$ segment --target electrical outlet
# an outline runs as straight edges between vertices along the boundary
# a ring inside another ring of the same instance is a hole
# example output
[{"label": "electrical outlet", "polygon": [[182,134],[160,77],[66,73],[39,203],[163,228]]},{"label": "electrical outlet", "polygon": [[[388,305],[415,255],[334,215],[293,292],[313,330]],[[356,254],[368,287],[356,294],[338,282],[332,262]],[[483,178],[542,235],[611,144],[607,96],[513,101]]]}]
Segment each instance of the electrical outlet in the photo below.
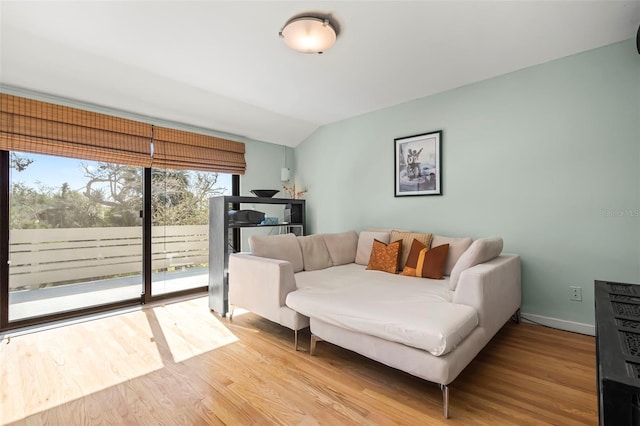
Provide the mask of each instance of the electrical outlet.
[{"label": "electrical outlet", "polygon": [[582,287],[576,286],[570,286],[570,300],[575,301],[582,301]]}]

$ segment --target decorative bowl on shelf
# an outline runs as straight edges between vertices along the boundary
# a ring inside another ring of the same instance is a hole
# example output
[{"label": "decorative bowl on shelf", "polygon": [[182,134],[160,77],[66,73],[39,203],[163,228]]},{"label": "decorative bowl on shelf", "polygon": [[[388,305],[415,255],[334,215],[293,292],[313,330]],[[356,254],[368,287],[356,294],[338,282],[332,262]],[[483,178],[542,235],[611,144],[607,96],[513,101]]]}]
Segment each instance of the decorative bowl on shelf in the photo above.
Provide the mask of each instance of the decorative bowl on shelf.
[{"label": "decorative bowl on shelf", "polygon": [[263,189],[257,189],[255,190],[254,190],[249,191],[255,195],[255,196],[260,197],[270,198],[272,197],[279,192],[279,190]]}]

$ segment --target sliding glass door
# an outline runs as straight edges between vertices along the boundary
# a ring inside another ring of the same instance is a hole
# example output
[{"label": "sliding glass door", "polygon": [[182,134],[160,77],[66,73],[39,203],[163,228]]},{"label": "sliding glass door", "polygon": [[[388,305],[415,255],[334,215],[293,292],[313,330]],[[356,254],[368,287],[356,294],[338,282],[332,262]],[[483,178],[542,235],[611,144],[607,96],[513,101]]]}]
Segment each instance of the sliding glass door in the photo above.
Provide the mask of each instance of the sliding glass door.
[{"label": "sliding glass door", "polygon": [[9,152],[9,322],[73,311],[140,298],[143,291],[142,268],[142,168],[133,166],[44,155]]},{"label": "sliding glass door", "polygon": [[0,330],[13,328],[148,302],[160,298],[198,292],[208,284],[208,198],[213,195],[235,193],[239,181],[237,175],[246,170],[245,144],[216,136],[176,129],[72,107],[0,93]]},{"label": "sliding glass door", "polygon": [[198,288],[205,288],[208,284],[209,225],[209,197],[216,195],[232,195],[232,175],[228,174],[164,169],[152,169],[151,187],[152,199],[152,296],[160,295]]}]

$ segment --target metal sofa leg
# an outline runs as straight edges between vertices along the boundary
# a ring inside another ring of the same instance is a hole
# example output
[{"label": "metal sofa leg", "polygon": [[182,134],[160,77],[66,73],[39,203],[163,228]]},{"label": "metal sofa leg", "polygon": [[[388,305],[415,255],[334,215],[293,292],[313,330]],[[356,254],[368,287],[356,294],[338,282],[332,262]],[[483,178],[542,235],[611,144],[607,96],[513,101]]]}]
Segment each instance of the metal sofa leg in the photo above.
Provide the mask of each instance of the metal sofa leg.
[{"label": "metal sofa leg", "polygon": [[231,304],[230,304],[229,308],[228,317],[229,320],[232,320],[235,308],[235,305]]},{"label": "metal sofa leg", "polygon": [[449,412],[449,389],[447,385],[441,384],[440,383],[440,387],[443,395],[443,414],[445,419],[449,418],[448,414]]},{"label": "metal sofa leg", "polygon": [[297,351],[298,351],[298,330],[294,330],[294,350]]},{"label": "metal sofa leg", "polygon": [[520,308],[513,314],[512,319],[513,321],[518,324],[521,323],[521,312]]},{"label": "metal sofa leg", "polygon": [[310,350],[310,355],[314,356],[313,355],[315,354],[316,346],[317,342],[322,341],[322,339],[312,334],[311,333]]}]

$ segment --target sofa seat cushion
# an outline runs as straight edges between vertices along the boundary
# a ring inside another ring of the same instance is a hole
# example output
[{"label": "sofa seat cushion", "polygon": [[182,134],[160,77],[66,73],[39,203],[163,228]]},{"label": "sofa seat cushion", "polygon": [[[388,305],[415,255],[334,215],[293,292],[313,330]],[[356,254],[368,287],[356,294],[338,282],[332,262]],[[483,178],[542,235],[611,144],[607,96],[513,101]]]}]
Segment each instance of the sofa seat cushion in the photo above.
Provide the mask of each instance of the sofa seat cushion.
[{"label": "sofa seat cushion", "polygon": [[434,280],[390,274],[378,271],[367,271],[362,265],[350,264],[317,271],[300,272],[296,274],[296,291],[289,293],[286,299],[287,306],[304,315],[353,331],[370,335],[427,351],[437,356],[446,354],[456,347],[478,324],[478,314],[472,306],[451,303],[452,293],[449,289],[448,280]]}]

